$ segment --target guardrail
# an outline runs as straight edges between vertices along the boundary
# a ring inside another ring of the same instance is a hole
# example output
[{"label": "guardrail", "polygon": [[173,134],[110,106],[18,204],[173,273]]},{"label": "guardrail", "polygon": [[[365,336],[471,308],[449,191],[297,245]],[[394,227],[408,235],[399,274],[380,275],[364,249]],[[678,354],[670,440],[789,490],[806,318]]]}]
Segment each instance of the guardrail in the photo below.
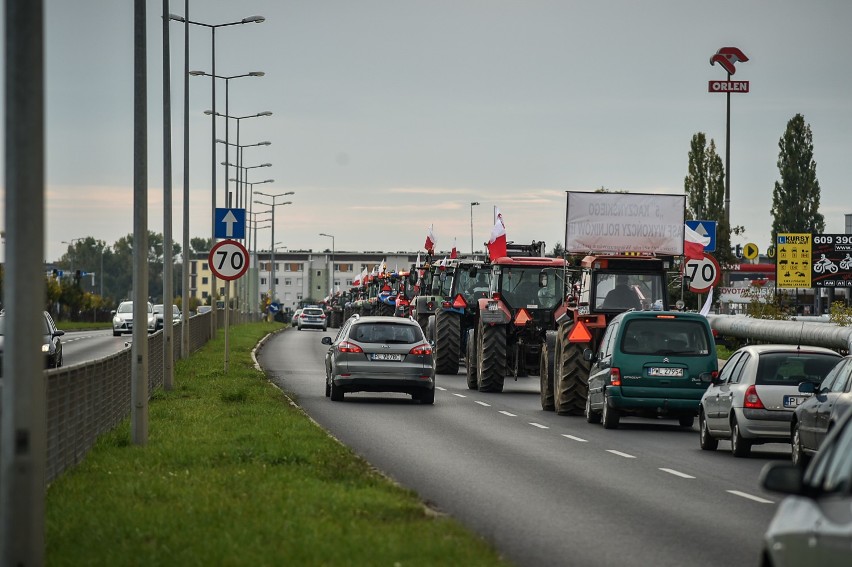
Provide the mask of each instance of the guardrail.
[{"label": "guardrail", "polygon": [[817,320],[772,320],[754,319],[744,315],[707,315],[711,328],[717,331],[720,335],[760,342],[821,346],[847,352],[852,352],[852,327],[840,327],[823,319]]},{"label": "guardrail", "polygon": [[[49,484],[64,471],[80,462],[91,449],[100,435],[114,428],[131,413],[131,384],[132,360],[130,347],[119,352],[96,360],[71,366],[45,371],[47,407],[45,483]],[[148,397],[163,386],[163,345],[162,330],[147,336],[149,361],[148,368]],[[188,321],[190,329],[190,353],[197,351],[212,338],[209,312],[191,317]],[[232,310],[229,315],[232,325],[257,320],[256,316]],[[174,325],[173,358],[179,360],[182,322]],[[221,309],[217,318],[218,327],[222,329],[224,322]]]}]

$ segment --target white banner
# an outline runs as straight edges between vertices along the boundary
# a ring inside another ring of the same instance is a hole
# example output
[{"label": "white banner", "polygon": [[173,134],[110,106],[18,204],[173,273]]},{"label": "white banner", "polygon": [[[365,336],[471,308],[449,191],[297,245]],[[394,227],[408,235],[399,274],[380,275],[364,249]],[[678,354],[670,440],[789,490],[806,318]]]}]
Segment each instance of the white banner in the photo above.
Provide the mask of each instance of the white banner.
[{"label": "white banner", "polygon": [[678,255],[683,255],[685,195],[578,192],[568,192],[565,252],[574,253],[584,253],[597,252],[602,253],[637,252]]},{"label": "white banner", "polygon": [[718,301],[725,303],[731,303],[748,304],[755,300],[762,302],[772,301],[774,290],[772,286],[760,287],[750,286],[752,287],[719,287],[715,289],[718,295]]}]

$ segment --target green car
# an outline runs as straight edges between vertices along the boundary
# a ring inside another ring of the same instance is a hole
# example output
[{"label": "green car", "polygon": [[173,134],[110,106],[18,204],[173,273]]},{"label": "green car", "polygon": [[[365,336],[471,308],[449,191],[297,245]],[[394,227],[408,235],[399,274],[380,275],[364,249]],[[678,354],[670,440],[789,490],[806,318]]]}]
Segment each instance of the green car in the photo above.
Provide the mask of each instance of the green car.
[{"label": "green car", "polygon": [[617,316],[609,323],[596,353],[589,349],[584,350],[584,360],[591,362],[585,413],[588,423],[602,423],[607,430],[617,428],[622,415],[657,418],[661,417],[677,419],[682,427],[692,427],[703,394],[711,378],[718,373],[718,363],[714,340],[708,321],[704,316],[694,313],[651,311],[628,311]]}]

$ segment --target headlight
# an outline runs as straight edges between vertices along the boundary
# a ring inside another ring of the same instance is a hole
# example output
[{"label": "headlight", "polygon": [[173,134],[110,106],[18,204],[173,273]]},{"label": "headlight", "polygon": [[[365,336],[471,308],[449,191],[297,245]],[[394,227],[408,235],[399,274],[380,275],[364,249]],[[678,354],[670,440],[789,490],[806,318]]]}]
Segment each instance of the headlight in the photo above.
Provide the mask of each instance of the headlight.
[{"label": "headlight", "polygon": [[113,322],[114,325],[119,325],[121,324],[121,320],[118,316],[114,317]]},{"label": "headlight", "polygon": [[48,353],[50,350],[50,345],[48,344],[43,344],[42,347],[42,352],[44,353]]}]

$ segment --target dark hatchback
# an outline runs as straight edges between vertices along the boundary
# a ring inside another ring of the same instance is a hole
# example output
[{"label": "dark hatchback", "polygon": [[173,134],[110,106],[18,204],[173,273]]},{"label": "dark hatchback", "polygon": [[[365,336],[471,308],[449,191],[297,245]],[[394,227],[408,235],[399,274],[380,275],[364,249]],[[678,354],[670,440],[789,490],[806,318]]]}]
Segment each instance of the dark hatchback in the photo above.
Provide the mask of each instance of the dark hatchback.
[{"label": "dark hatchback", "polygon": [[[62,345],[61,338],[65,333],[64,331],[57,329],[56,325],[50,314],[45,311],[41,315],[43,326],[43,338],[42,351],[45,355],[45,368],[57,368],[62,366]],[[0,312],[0,375],[2,375],[2,357],[5,346],[5,337],[7,334],[7,324],[5,312]]]}]

